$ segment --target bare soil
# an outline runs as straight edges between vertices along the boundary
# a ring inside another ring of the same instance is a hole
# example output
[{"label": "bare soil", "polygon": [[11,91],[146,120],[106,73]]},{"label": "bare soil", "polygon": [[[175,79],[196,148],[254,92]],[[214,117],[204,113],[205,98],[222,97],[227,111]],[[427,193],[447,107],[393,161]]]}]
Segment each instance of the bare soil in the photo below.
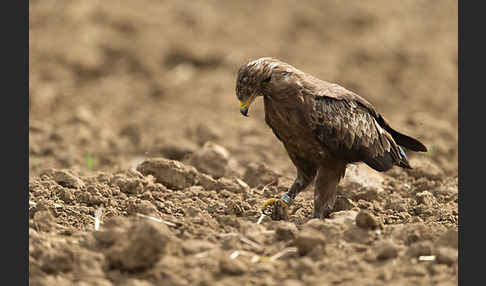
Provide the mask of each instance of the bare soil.
[{"label": "bare soil", "polygon": [[[339,1],[110,1],[31,1],[30,13],[29,232],[30,285],[442,285],[457,285],[458,225],[457,1],[355,1],[344,4]],[[261,99],[256,101],[247,118],[241,117],[234,90],[237,68],[246,60],[271,55],[325,80],[338,83],[365,97],[399,130],[420,139],[430,149],[426,154],[408,153],[413,170],[396,168],[381,174],[361,164],[350,166],[340,187],[336,210],[328,220],[311,219],[313,187],[298,196],[287,221],[259,220],[261,203],[288,190],[296,172],[281,144],[265,124]]]}]

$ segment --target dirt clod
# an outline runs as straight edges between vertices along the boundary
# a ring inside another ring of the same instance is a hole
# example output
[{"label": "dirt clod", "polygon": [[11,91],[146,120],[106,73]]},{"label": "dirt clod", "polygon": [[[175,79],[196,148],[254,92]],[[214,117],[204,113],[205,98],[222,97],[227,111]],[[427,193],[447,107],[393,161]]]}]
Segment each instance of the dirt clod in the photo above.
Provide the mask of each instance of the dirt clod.
[{"label": "dirt clod", "polygon": [[376,258],[379,260],[386,260],[396,258],[398,255],[398,249],[396,245],[390,242],[382,242],[375,247],[377,253]]},{"label": "dirt clod", "polygon": [[420,204],[428,206],[434,206],[432,205],[436,204],[436,200],[432,193],[431,193],[428,191],[422,191],[424,192],[417,193],[416,196],[416,200],[418,204]]},{"label": "dirt clod", "polygon": [[315,254],[322,254],[326,243],[324,236],[319,232],[311,229],[307,229],[298,233],[293,243],[297,246],[299,254],[302,256],[306,255],[312,252],[315,252]]},{"label": "dirt clod", "polygon": [[184,165],[184,164],[178,161],[170,160],[162,158],[155,159],[150,159],[143,162],[136,167],[138,171],[145,175],[153,175],[156,179],[156,180],[169,188],[179,190],[193,185],[196,180],[197,172],[194,167]]},{"label": "dirt clod", "polygon": [[171,240],[173,236],[168,227],[163,224],[146,220],[138,220],[132,222],[131,226],[119,237],[111,247],[105,251],[106,255],[111,267],[124,270],[139,271],[150,267],[154,265],[166,251],[167,246]]},{"label": "dirt clod", "polygon": [[277,226],[275,230],[275,236],[276,240],[283,240],[281,241],[293,240],[298,232],[297,228],[295,224],[284,221],[279,221]]},{"label": "dirt clod", "polygon": [[356,219],[356,225],[363,228],[368,229],[374,229],[378,227],[378,222],[374,216],[370,213],[367,211],[361,211],[357,214]]},{"label": "dirt clod", "polygon": [[216,144],[212,142],[206,142],[201,149],[193,153],[187,160],[187,164],[193,165],[199,171],[210,175],[217,179],[225,175],[229,160],[229,152],[222,146]]},{"label": "dirt clod", "polygon": [[46,170],[39,175],[43,176],[44,175],[50,177],[60,185],[64,187],[70,188],[79,189],[83,188],[85,186],[83,181],[70,172],[71,171],[65,170],[50,169]]},{"label": "dirt clod", "polygon": [[416,258],[420,256],[428,256],[432,255],[433,250],[433,246],[431,242],[429,241],[420,241],[409,246],[406,252],[410,257],[414,257]]}]

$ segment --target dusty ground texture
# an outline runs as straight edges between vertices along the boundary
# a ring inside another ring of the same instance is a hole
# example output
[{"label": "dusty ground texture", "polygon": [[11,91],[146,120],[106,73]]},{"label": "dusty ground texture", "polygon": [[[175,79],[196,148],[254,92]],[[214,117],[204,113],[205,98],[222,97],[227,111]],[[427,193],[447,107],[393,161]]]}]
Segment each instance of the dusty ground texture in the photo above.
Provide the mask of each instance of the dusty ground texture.
[{"label": "dusty ground texture", "polygon": [[[29,154],[30,180],[29,259],[30,285],[457,285],[458,204],[457,131],[457,1],[354,1],[345,5],[335,1],[262,1],[113,1],[31,1],[30,6],[30,93]],[[398,129],[422,140],[431,150],[425,154],[409,154],[413,170],[394,169],[380,174],[363,165],[350,166],[340,189],[336,211],[329,220],[311,220],[312,187],[298,196],[287,222],[264,219],[258,224],[259,208],[264,200],[283,194],[292,182],[296,172],[282,146],[264,123],[262,101],[257,100],[250,111],[250,118],[242,118],[234,92],[237,67],[245,61],[263,56],[274,56],[323,79],[343,85],[367,98]]]}]

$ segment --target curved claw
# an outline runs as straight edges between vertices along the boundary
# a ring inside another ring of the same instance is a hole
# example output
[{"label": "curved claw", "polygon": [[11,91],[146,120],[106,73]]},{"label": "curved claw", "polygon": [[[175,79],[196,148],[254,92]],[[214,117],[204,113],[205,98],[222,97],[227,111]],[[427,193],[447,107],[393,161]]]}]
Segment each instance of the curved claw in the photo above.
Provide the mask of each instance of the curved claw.
[{"label": "curved claw", "polygon": [[288,205],[284,200],[276,198],[273,198],[266,201],[265,202],[262,207],[262,213],[269,216],[274,220],[278,220],[287,219],[288,217]]}]

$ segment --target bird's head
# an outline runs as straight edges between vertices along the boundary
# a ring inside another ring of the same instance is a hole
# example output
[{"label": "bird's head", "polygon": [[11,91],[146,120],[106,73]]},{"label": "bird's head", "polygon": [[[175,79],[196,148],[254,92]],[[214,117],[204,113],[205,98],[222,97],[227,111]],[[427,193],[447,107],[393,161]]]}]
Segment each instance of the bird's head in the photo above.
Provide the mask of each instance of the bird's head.
[{"label": "bird's head", "polygon": [[270,80],[273,67],[278,63],[278,60],[269,57],[259,58],[259,59],[250,61],[239,68],[236,83],[236,95],[240,103],[240,112],[246,117],[250,106],[257,96],[262,96],[263,85]]}]

